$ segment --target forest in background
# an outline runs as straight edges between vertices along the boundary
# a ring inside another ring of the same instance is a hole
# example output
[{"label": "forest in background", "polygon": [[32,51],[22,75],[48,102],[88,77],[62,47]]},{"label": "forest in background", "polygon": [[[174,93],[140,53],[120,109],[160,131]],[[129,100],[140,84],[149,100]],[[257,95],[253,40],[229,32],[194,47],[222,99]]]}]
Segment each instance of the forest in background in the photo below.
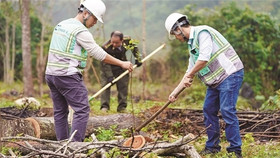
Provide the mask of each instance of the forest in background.
[{"label": "forest in background", "polygon": [[[244,158],[255,157],[261,158],[272,157],[279,157],[280,153],[279,146],[279,124],[278,117],[280,106],[280,48],[279,44],[280,38],[279,24],[280,16],[279,12],[280,0],[237,0],[233,1],[225,0],[104,0],[108,10],[105,16],[105,24],[94,26],[90,30],[98,44],[102,44],[108,37],[112,30],[120,30],[139,41],[140,50],[144,52],[143,43],[146,42],[146,50],[148,54],[164,42],[167,46],[146,62],[146,90],[144,90],[144,65],[133,71],[129,86],[128,113],[139,116],[147,113],[147,118],[163,105],[169,94],[181,78],[187,68],[188,54],[187,45],[175,40],[169,41],[163,22],[170,13],[176,11],[188,15],[192,25],[209,25],[220,31],[234,47],[245,65],[245,75],[243,87],[248,86],[245,92],[249,98],[244,99],[242,88],[236,107],[238,111],[242,136],[242,149]],[[52,104],[49,90],[44,80],[44,74],[49,44],[53,28],[59,21],[76,16],[79,0],[29,0],[7,0],[0,0],[0,109],[20,109],[20,116],[26,111],[37,109],[26,104],[17,107],[14,101],[25,96],[34,96],[41,104],[40,109],[51,109]],[[202,109],[206,88],[196,77],[193,85],[182,92],[176,101],[165,110],[158,119],[154,121],[141,131],[156,135],[157,141],[171,142],[187,133],[192,133],[198,136],[190,143],[199,151],[203,151],[207,136],[195,133],[203,131],[196,125],[203,125]],[[98,84],[99,68],[99,61],[90,58],[83,76],[90,95],[94,93],[102,87]],[[117,114],[117,95],[112,86],[111,109],[106,115],[101,111],[99,97],[90,102],[91,116],[98,116]],[[119,125],[114,126],[109,129],[101,128],[96,129],[96,137],[110,139],[116,136],[127,134],[128,129],[118,132],[114,129]],[[228,145],[223,126],[221,126],[221,145],[223,150],[214,157],[231,157],[224,147]],[[5,146],[1,149],[0,141],[0,155],[23,155],[16,148],[11,149]],[[145,2],[146,10],[145,18],[146,26],[146,36],[143,36],[142,28],[143,20],[143,2]],[[124,154],[118,150],[107,151],[113,157]],[[1,115],[2,131],[8,131],[6,122]],[[255,129],[256,133],[248,132],[244,129]],[[140,97],[141,90],[146,93],[146,97]],[[18,129],[23,129],[20,122],[21,128],[9,128],[14,132]],[[11,124],[19,122],[10,119]],[[93,142],[90,137],[84,140]],[[201,111],[201,115],[197,115],[197,111]],[[68,148],[67,144],[65,150],[60,147],[64,152]],[[273,137],[269,137],[268,133],[271,133]],[[251,128],[246,126],[252,124]]]},{"label": "forest in background", "polygon": [[[280,73],[279,63],[280,59],[279,50],[279,37],[280,39],[279,24],[280,15],[279,11],[280,1],[275,0],[261,1],[257,1],[245,0],[232,2],[219,0],[204,1],[186,0],[146,0],[146,37],[142,37],[142,15],[143,5],[142,1],[132,0],[104,0],[107,10],[104,21],[104,25],[99,24],[90,30],[98,43],[102,44],[113,30],[120,30],[136,39],[140,41],[139,45],[142,50],[143,38],[147,46],[147,54],[163,43],[167,43],[167,49],[165,49],[148,62],[148,81],[162,83],[172,83],[178,80],[186,69],[188,55],[186,45],[182,44],[177,41],[168,41],[167,34],[164,25],[165,18],[172,12],[176,11],[187,14],[190,20],[192,25],[206,24],[212,26],[221,32],[227,38],[237,51],[244,63],[245,67],[245,82],[249,83],[252,87],[255,93],[262,99],[267,99],[274,94],[280,87],[279,83]],[[44,84],[43,77],[46,58],[52,30],[56,23],[64,19],[76,16],[79,0],[41,1],[34,1],[30,3],[30,26],[31,43],[30,41],[31,53],[32,80],[36,84]],[[22,40],[22,29],[20,1],[8,1],[0,0],[0,80],[7,84],[11,84],[15,81],[23,81],[24,75],[23,69]],[[94,75],[86,75],[92,83],[96,83]],[[99,62],[95,60],[91,61],[96,68],[99,69]],[[93,74],[92,70],[88,69],[88,74]],[[141,71],[137,77],[141,79]]]},{"label": "forest in background", "polygon": [[[279,22],[280,18],[280,2],[276,0],[207,0],[146,0],[146,34],[147,52],[151,52],[153,50],[159,45],[164,42],[168,41],[167,37],[167,33],[165,29],[164,24],[166,17],[171,13],[179,10],[183,8],[187,5],[193,6],[196,15],[201,10],[207,9],[210,13],[216,10],[217,7],[227,4],[231,2],[236,2],[237,6],[241,8],[241,9],[247,6],[251,8],[255,12],[271,14],[272,18]],[[139,0],[103,0],[106,5],[107,9],[106,13],[104,17],[104,34],[100,33],[96,33],[96,26],[91,29],[93,34],[97,35],[103,40],[108,40],[110,33],[114,30],[119,30],[135,38],[141,42],[142,40],[142,20],[143,2]],[[52,13],[52,24],[54,25],[66,18],[73,17],[77,12],[77,2],[80,0],[60,0],[54,5]],[[62,10],[60,6],[64,6]],[[186,10],[186,14],[188,14],[188,10]]]}]

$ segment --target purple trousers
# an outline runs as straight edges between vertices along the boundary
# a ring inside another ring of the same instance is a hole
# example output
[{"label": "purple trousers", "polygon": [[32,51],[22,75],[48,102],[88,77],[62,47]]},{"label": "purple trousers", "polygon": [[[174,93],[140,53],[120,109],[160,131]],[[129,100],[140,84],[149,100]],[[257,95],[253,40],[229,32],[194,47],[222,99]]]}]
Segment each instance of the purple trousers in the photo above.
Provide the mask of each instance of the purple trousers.
[{"label": "purple trousers", "polygon": [[73,138],[73,141],[77,141],[81,142],[84,140],[90,109],[88,99],[88,92],[83,82],[82,76],[78,74],[73,75],[65,76],[60,76],[46,75],[45,79],[50,89],[53,103],[54,115],[55,129],[57,140],[63,140],[69,138],[69,133],[68,116],[69,110],[68,106],[69,104],[74,111],[72,126],[70,134],[77,130],[77,132]]}]

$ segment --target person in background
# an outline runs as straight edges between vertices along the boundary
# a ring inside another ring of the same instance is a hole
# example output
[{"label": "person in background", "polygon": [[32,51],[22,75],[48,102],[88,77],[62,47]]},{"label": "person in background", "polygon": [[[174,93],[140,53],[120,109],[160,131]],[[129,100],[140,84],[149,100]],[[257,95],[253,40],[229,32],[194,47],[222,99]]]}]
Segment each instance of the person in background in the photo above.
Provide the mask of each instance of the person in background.
[{"label": "person in background", "polygon": [[178,40],[187,44],[189,53],[189,61],[187,71],[178,85],[169,96],[169,101],[174,102],[176,99],[176,94],[184,87],[189,87],[192,85],[192,81],[195,75],[207,86],[207,90],[203,108],[204,120],[205,126],[207,127],[211,125],[207,130],[208,139],[206,143],[205,148],[201,153],[203,155],[216,153],[221,150],[220,141],[220,129],[218,113],[220,111],[226,124],[225,131],[227,140],[230,144],[227,150],[230,153],[234,152],[237,158],[242,158],[241,146],[242,144],[240,135],[239,122],[236,113],[236,104],[239,93],[239,90],[242,84],[244,73],[244,67],[242,62],[234,49],[221,33],[209,26],[204,25],[198,26],[191,26],[187,17],[188,16],[178,13],[172,13],[167,18],[165,22],[165,26],[169,34],[169,37],[174,37]]},{"label": "person in background", "polygon": [[[137,64],[137,66],[141,66],[141,57],[137,46],[129,36],[124,36],[122,32],[118,31],[112,31],[110,40],[105,43],[102,47],[107,53],[118,59],[123,61],[127,61],[126,52],[130,49],[135,59],[135,64]],[[122,67],[115,65],[103,63],[101,63],[101,82],[102,86],[104,86],[112,81],[125,71]],[[125,75],[125,76],[116,82],[117,89],[118,93],[118,104],[117,111],[120,112],[124,112],[126,109],[127,105],[128,85],[129,79],[129,75]],[[109,86],[101,95],[101,110],[107,112],[110,108],[110,88]]]},{"label": "person in background", "polygon": [[[96,59],[107,63],[117,65],[132,72],[133,66],[131,62],[119,60],[106,53],[95,41],[88,29],[95,25],[99,21],[103,23],[102,19],[106,10],[105,4],[100,0],[84,0],[78,9],[78,13],[76,17],[65,20],[56,25],[54,29],[49,50],[47,66],[46,67],[45,78],[51,92],[51,97],[53,102],[55,129],[57,140],[69,139],[69,134],[72,134],[76,129],[77,131],[72,140],[81,142],[84,140],[90,109],[88,99],[88,92],[83,82],[82,72],[86,65],[88,54]],[[68,116],[69,110],[68,106],[69,104],[74,111],[71,133],[69,133],[68,120]]]}]

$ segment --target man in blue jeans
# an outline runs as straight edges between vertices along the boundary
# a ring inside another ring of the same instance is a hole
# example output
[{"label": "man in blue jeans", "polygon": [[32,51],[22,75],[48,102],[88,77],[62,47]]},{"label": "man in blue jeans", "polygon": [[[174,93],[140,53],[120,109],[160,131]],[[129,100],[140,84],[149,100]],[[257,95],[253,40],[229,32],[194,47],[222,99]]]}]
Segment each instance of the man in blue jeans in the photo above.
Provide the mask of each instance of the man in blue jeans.
[{"label": "man in blue jeans", "polygon": [[238,119],[236,115],[236,104],[240,88],[243,80],[244,72],[244,66],[238,55],[230,44],[218,31],[211,27],[205,25],[197,26],[191,26],[186,15],[183,15],[179,13],[172,13],[167,18],[165,22],[165,26],[169,34],[169,37],[175,36],[175,38],[182,42],[187,42],[190,57],[189,58],[188,68],[184,76],[178,85],[169,96],[169,100],[173,103],[176,99],[176,94],[184,87],[190,87],[194,76],[197,75],[208,88],[206,94],[203,110],[204,116],[204,122],[206,127],[211,126],[207,130],[208,139],[206,143],[205,148],[201,153],[203,155],[220,152],[221,148],[219,145],[220,141],[220,128],[218,114],[219,109],[226,124],[226,128],[225,131],[227,140],[230,144],[230,146],[226,148],[229,153],[234,152],[238,158],[242,158],[241,147],[242,144],[240,135]]}]

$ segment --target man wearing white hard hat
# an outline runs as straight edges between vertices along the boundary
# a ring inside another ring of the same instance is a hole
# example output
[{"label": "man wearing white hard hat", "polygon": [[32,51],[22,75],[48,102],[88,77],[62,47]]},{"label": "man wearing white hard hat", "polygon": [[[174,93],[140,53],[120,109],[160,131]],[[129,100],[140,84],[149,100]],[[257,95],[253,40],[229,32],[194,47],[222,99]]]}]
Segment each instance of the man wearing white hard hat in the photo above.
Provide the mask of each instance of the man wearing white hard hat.
[{"label": "man wearing white hard hat", "polygon": [[207,127],[211,125],[207,130],[208,139],[206,143],[205,148],[201,153],[203,155],[216,153],[221,150],[220,141],[220,129],[218,113],[220,111],[223,118],[226,124],[225,131],[227,140],[230,144],[230,146],[226,148],[229,153],[234,153],[238,158],[242,158],[241,147],[242,143],[241,140],[238,119],[236,115],[236,104],[240,88],[243,80],[244,72],[244,67],[242,62],[232,46],[230,44],[224,37],[223,35],[213,28],[205,25],[197,26],[191,26],[187,16],[179,13],[172,13],[167,18],[165,22],[165,26],[168,32],[170,38],[175,38],[182,42],[186,42],[188,46],[189,56],[189,60],[188,67],[184,76],[178,85],[169,96],[169,100],[173,103],[176,99],[175,95],[184,87],[189,87],[192,85],[192,81],[195,75],[207,86],[207,90],[203,108],[205,126]]},{"label": "man wearing white hard hat", "polygon": [[[131,62],[117,59],[108,54],[96,43],[88,29],[93,26],[99,21],[103,24],[103,19],[106,9],[105,4],[100,0],[84,0],[78,9],[78,13],[76,17],[65,20],[59,23],[54,29],[51,42],[49,49],[48,60],[46,70],[46,81],[50,89],[53,102],[55,127],[57,140],[62,140],[67,139],[76,129],[77,131],[72,140],[81,142],[84,139],[90,110],[88,99],[88,92],[83,82],[82,72],[86,65],[88,55],[92,56],[96,59],[107,63],[119,66],[130,71],[134,70]],[[68,120],[68,106],[69,104],[74,111],[73,120],[71,130],[69,133]]]}]

